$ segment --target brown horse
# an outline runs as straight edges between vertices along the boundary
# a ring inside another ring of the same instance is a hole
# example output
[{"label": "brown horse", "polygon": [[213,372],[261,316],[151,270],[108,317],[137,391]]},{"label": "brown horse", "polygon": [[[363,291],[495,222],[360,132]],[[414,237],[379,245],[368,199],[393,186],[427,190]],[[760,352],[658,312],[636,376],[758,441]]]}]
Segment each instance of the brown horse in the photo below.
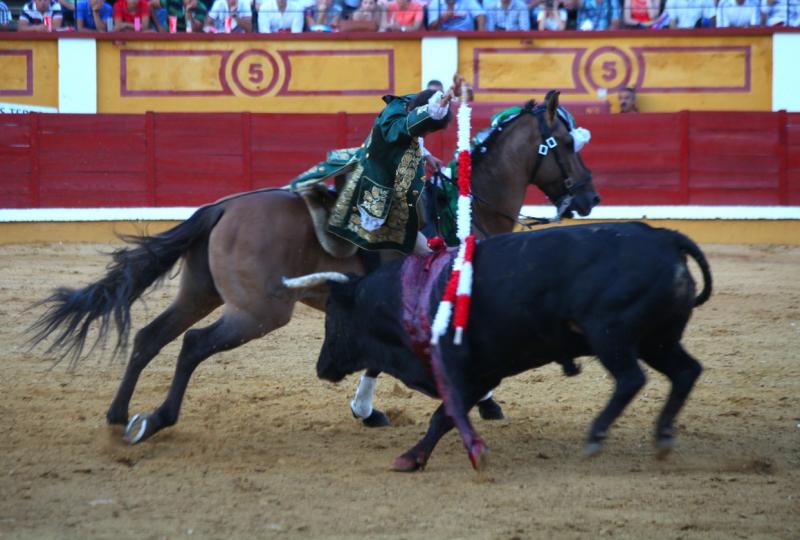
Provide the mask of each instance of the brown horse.
[{"label": "brown horse", "polygon": [[[364,261],[358,256],[335,258],[321,248],[303,198],[283,189],[268,189],[236,195],[198,209],[189,219],[159,235],[125,238],[132,245],[116,251],[104,277],[80,290],[61,288],[43,302],[51,307],[34,326],[34,344],[56,333],[51,350],[60,349],[77,360],[81,355],[91,325],[99,320],[99,336],[107,335],[112,317],[117,329],[117,350],[126,344],[130,328],[130,307],[152,284],[167,274],[178,260],[183,259],[179,292],[169,307],[137,333],[124,376],[107,413],[108,424],[128,425],[124,438],[131,443],[139,442],[176,423],[189,378],[200,363],[215,353],[237,347],[289,323],[296,301],[324,310],[327,290],[319,288],[310,291],[287,289],[281,278],[325,271],[365,273]],[[476,200],[475,219],[488,234],[512,231],[529,182],[536,184],[563,213],[574,211],[586,216],[599,200],[591,181],[591,175],[576,152],[566,123],[558,119],[558,92],[550,92],[543,105],[526,104],[522,114],[497,133],[484,156],[475,163],[472,178]],[[129,404],[140,374],[161,349],[183,333],[184,337],[172,383],[164,402],[153,413],[138,415],[129,423]],[[221,305],[224,313],[209,327],[188,330]],[[548,139],[551,150],[540,153]]]}]

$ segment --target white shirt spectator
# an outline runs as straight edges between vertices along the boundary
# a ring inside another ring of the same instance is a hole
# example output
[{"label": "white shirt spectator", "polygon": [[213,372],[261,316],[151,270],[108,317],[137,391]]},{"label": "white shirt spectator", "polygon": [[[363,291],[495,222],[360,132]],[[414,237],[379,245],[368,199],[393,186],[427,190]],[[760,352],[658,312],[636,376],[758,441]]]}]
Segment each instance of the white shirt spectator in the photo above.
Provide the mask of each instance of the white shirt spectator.
[{"label": "white shirt spectator", "polygon": [[[223,32],[225,19],[228,16],[232,14],[228,4],[228,0],[215,0],[211,8],[208,13],[208,17],[212,20],[213,27],[219,32]],[[252,0],[237,0],[236,11],[237,18],[252,18]],[[234,17],[231,22],[231,31],[237,28],[237,21]]]},{"label": "white shirt spectator", "polygon": [[303,31],[304,19],[303,7],[300,1],[291,0],[287,0],[285,9],[282,13],[279,9],[277,0],[265,0],[259,5],[258,16],[258,28],[260,33],[271,33],[283,31],[291,31],[291,33],[299,33]]},{"label": "white shirt spectator", "polygon": [[[700,18],[705,18],[710,19],[716,17],[716,12],[714,0],[667,0],[665,8],[670,18],[670,22],[676,21],[675,27],[681,29],[694,28]],[[670,24],[671,28],[674,25]]]},{"label": "white shirt spectator", "polygon": [[63,12],[60,5],[57,1],[53,0],[50,2],[49,9],[44,13],[37,10],[34,0],[32,0],[23,6],[19,16],[20,20],[26,20],[32,26],[42,25],[44,22],[44,16],[47,15],[53,19],[62,17]]},{"label": "white shirt spectator", "polygon": [[760,22],[760,12],[758,0],[727,0],[720,0],[717,9],[717,17],[716,19],[717,27],[739,27],[758,26]]},{"label": "white shirt spectator", "polygon": [[526,31],[530,30],[530,18],[526,2],[523,0],[509,0],[505,6],[503,0],[484,0],[483,5],[486,15],[486,30],[489,31],[503,30],[508,31]]}]

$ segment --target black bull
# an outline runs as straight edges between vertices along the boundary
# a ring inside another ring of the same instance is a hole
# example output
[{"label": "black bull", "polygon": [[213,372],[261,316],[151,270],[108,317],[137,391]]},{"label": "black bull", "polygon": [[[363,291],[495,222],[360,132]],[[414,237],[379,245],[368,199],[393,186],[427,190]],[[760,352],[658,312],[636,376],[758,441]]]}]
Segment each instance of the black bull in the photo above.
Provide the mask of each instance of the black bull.
[{"label": "black bull", "polygon": [[[439,439],[456,425],[476,469],[487,451],[466,416],[477,401],[504,378],[554,361],[564,364],[579,356],[596,355],[617,383],[609,402],[593,422],[588,433],[587,454],[598,452],[610,426],[646,382],[638,358],[670,379],[672,389],[654,427],[658,454],[661,458],[673,447],[673,423],[703,368],[679,343],[694,306],[704,303],[711,294],[711,273],[704,255],[695,243],[680,233],[636,223],[573,226],[497,236],[479,243],[474,256],[474,281],[469,321],[462,346],[453,345],[451,329],[437,347],[428,347],[429,321],[441,296],[448,271],[440,273],[429,296],[408,284],[419,280],[420,269],[432,264],[416,257],[388,264],[372,274],[343,283],[330,282],[331,292],[326,309],[325,339],[317,365],[318,376],[336,382],[349,374],[369,367],[387,372],[414,389],[444,400],[432,416],[426,436],[394,462],[397,470],[423,469]],[[695,298],[695,283],[687,267],[686,255],[693,257],[702,271],[704,287]],[[424,298],[410,326],[413,298]]]}]

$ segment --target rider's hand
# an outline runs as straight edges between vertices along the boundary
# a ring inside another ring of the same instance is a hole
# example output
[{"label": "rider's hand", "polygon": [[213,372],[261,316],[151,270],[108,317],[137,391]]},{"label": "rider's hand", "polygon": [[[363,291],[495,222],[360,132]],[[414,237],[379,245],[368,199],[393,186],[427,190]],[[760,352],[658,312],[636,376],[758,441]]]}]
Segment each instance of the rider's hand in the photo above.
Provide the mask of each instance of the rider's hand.
[{"label": "rider's hand", "polygon": [[435,172],[439,172],[443,168],[444,164],[441,160],[432,154],[427,154],[425,158],[426,165],[431,168]]}]

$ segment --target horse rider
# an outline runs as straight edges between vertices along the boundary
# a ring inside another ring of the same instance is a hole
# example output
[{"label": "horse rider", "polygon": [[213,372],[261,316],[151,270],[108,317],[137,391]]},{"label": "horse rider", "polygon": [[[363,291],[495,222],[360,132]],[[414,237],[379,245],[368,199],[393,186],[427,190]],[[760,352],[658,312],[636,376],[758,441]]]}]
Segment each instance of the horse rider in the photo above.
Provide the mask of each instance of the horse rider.
[{"label": "horse rider", "polygon": [[418,93],[400,96],[384,96],[385,106],[374,122],[371,131],[363,145],[356,149],[336,150],[328,153],[328,160],[317,165],[293,180],[292,185],[295,189],[333,177],[347,175],[337,194],[337,199],[332,209],[328,224],[328,231],[368,250],[395,250],[404,254],[429,252],[426,239],[418,230],[417,203],[426,179],[425,166],[426,160],[434,169],[442,163],[425,151],[421,141],[425,135],[446,128],[451,119],[450,102],[461,89],[463,78],[457,76],[452,87],[445,93],[430,88]]}]

